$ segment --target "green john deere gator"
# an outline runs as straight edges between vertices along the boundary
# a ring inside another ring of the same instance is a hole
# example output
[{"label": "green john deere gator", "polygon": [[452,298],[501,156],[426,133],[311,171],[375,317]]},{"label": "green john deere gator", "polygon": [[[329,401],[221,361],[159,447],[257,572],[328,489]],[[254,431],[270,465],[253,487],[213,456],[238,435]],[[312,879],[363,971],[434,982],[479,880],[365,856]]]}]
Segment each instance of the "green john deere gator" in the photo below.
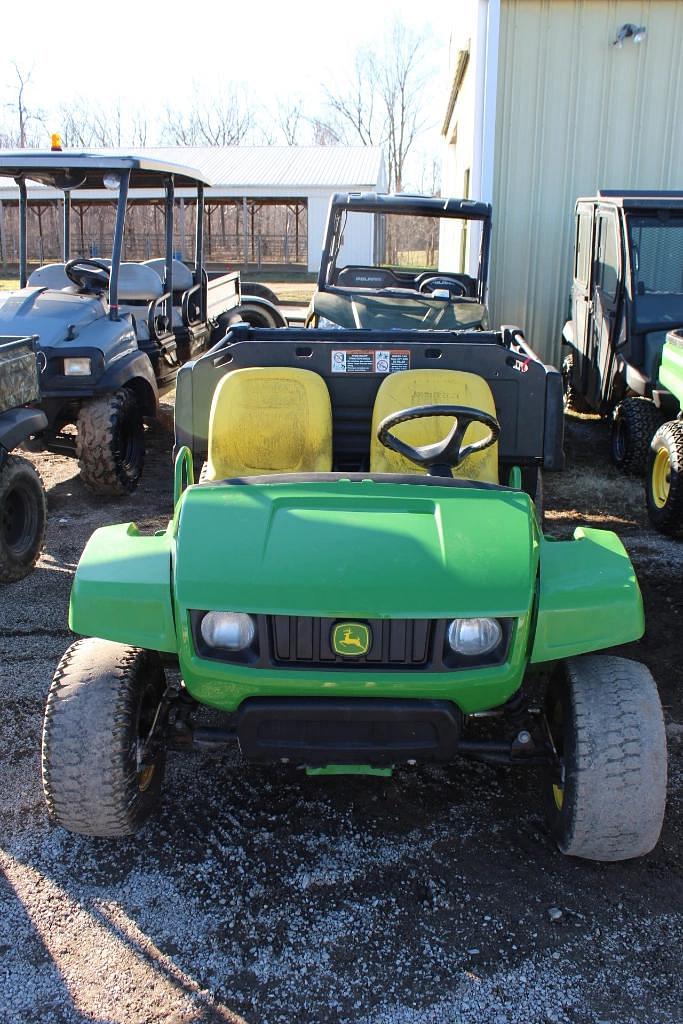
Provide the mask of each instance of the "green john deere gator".
[{"label": "green john deere gator", "polygon": [[648,515],[653,525],[663,533],[675,536],[683,535],[683,331],[678,330],[669,332],[663,348],[659,376],[661,382],[678,405],[678,415],[660,426],[653,438],[648,451],[645,484]]},{"label": "green john deere gator", "polygon": [[[540,770],[550,830],[564,853],[597,860],[618,860],[645,854],[657,843],[665,807],[666,739],[656,686],[644,665],[597,651],[638,639],[644,629],[641,597],[630,559],[614,533],[586,528],[560,542],[543,536],[539,508],[541,471],[562,466],[562,387],[559,373],[538,360],[518,330],[442,332],[295,329],[259,330],[243,324],[177,375],[175,507],[166,531],[144,536],[132,523],[97,529],[83,553],[72,590],[69,625],[82,637],[63,655],[46,704],[42,755],[44,792],[52,821],[77,833],[116,837],[134,832],[158,805],[167,750],[238,745],[245,762],[303,765],[310,773],[386,773],[406,763],[451,762],[461,757]],[[221,725],[200,725],[194,713],[203,704],[224,713]]]}]

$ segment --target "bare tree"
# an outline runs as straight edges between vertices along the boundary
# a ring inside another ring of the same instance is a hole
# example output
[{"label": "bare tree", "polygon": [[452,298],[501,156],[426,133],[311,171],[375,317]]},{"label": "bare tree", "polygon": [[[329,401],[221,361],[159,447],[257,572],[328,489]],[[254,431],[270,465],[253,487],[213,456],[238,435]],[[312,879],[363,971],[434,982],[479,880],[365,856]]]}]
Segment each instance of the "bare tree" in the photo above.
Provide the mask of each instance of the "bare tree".
[{"label": "bare tree", "polygon": [[386,149],[390,189],[400,192],[403,187],[405,164],[417,136],[426,126],[422,108],[422,98],[428,75],[424,68],[427,46],[427,35],[416,34],[397,21],[394,25],[385,51],[379,55],[367,49],[359,51],[354,66],[354,75],[344,88],[334,91],[326,88],[328,117],[318,123],[335,141],[347,143],[358,142],[365,146],[378,145]]},{"label": "bare tree", "polygon": [[277,119],[280,130],[288,146],[295,146],[300,144],[299,140],[301,128],[303,121],[302,101],[299,99],[287,102],[279,101],[277,111]]},{"label": "bare tree", "polygon": [[380,90],[385,108],[389,174],[392,187],[398,192],[402,191],[405,162],[417,136],[427,125],[419,102],[427,79],[422,67],[426,42],[425,36],[415,35],[398,22],[394,25],[390,51],[379,73]]},{"label": "bare tree", "polygon": [[329,122],[319,118],[314,118],[310,120],[313,136],[313,145],[324,146],[337,145],[343,142],[340,130],[331,125]]},{"label": "bare tree", "polygon": [[378,109],[377,96],[379,81],[377,67],[371,51],[363,49],[357,54],[354,64],[354,75],[344,91],[335,93],[326,87],[327,106],[332,116],[327,126],[338,137],[348,142],[355,141],[367,146],[382,144],[386,127],[383,109]]},{"label": "bare tree", "polygon": [[421,165],[420,182],[419,191],[427,195],[438,196],[441,194],[441,162],[437,156],[432,155],[431,157],[424,157]]},{"label": "bare tree", "polygon": [[29,108],[27,100],[27,90],[31,80],[32,70],[27,71],[22,69],[16,62],[11,62],[17,77],[16,98],[6,106],[17,118],[15,131],[11,127],[0,136],[3,145],[16,146],[23,148],[37,144],[44,129],[44,116],[40,110],[33,110]]},{"label": "bare tree", "polygon": [[186,114],[169,107],[166,108],[166,125],[163,133],[170,144],[193,146],[200,145],[221,146],[240,145],[252,127],[252,116],[250,108],[242,102],[236,91],[232,89],[221,96],[208,100],[195,91],[192,107]]}]

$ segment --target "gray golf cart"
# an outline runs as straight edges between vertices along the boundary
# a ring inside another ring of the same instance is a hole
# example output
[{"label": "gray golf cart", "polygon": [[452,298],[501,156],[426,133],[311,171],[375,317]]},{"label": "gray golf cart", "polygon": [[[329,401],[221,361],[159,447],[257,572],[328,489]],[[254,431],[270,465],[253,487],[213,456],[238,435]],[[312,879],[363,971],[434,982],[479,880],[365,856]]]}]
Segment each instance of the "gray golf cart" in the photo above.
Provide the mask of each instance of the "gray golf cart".
[{"label": "gray golf cart", "polygon": [[[36,338],[40,373],[41,406],[48,421],[37,442],[49,450],[78,457],[82,480],[97,493],[120,494],[132,491],[140,480],[144,459],[143,417],[156,415],[159,391],[172,386],[179,366],[223,336],[227,317],[240,306],[239,274],[233,273],[208,277],[203,260],[204,189],[208,179],[193,169],[142,156],[60,151],[44,152],[26,150],[0,153],[0,174],[15,179],[19,189],[19,290],[5,293],[0,300],[0,334]],[[63,195],[63,262],[38,267],[29,276],[27,264],[27,184],[30,180],[60,190]],[[109,188],[117,206],[111,259],[70,253],[71,194],[77,190],[97,190]],[[131,189],[162,189],[165,197],[165,255],[142,263],[124,261],[124,226]],[[197,202],[195,261],[193,269],[173,257],[174,189],[190,190]],[[76,437],[63,428],[75,423]]]}]

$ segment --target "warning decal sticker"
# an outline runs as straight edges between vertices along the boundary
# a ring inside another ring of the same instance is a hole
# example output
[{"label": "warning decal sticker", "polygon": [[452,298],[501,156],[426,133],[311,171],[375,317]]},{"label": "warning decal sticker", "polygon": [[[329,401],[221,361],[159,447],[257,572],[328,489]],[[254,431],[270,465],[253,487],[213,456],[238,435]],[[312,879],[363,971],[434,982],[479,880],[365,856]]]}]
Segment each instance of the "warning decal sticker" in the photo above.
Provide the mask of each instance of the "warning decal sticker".
[{"label": "warning decal sticker", "polygon": [[333,350],[331,354],[331,373],[370,373],[387,374],[410,369],[410,350],[393,349],[389,350],[353,349]]}]

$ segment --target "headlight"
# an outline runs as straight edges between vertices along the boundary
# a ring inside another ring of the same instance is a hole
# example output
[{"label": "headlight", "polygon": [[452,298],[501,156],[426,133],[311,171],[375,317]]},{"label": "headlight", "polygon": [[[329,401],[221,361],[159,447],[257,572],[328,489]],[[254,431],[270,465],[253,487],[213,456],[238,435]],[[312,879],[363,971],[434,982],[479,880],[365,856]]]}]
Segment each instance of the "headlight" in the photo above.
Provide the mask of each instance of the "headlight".
[{"label": "headlight", "polygon": [[464,618],[453,620],[448,629],[448,644],[453,651],[462,655],[470,657],[486,655],[495,649],[500,643],[502,639],[502,629],[498,620],[491,618]]},{"label": "headlight", "polygon": [[324,317],[319,316],[317,319],[317,327],[320,328],[337,329],[341,329],[340,325]]},{"label": "headlight", "polygon": [[253,619],[250,615],[243,613],[213,611],[206,614],[202,620],[200,629],[202,638],[208,647],[234,651],[240,651],[250,647],[254,640],[256,632],[256,627]]},{"label": "headlight", "polygon": [[64,358],[64,374],[75,376],[87,376],[91,374],[91,360],[88,358]]}]

